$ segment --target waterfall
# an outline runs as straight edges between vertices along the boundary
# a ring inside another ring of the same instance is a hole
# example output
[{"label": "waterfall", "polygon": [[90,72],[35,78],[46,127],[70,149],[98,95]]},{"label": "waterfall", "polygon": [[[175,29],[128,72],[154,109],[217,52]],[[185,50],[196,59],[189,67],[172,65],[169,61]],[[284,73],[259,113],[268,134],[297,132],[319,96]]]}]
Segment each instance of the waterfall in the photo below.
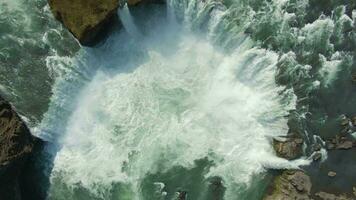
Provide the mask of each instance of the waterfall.
[{"label": "waterfall", "polygon": [[[192,173],[188,176],[200,175],[205,180],[195,179],[189,180],[202,187],[210,177],[221,177],[226,188],[224,199],[244,198],[254,184],[262,184],[263,173],[269,168],[294,168],[310,163],[303,158],[290,162],[275,156],[270,140],[274,137],[286,135],[288,130],[286,117],[291,109],[295,108],[295,96],[292,91],[276,85],[275,78],[278,56],[275,52],[255,47],[255,43],[243,33],[233,34],[240,29],[233,28],[229,32],[220,27],[228,27],[224,18],[228,13],[225,7],[218,3],[206,4],[214,7],[202,6],[198,0],[196,6],[192,1],[185,11],[171,5],[167,6],[167,20],[160,19],[149,21],[134,18],[126,5],[118,12],[125,29],[112,34],[105,45],[92,50],[86,49],[73,61],[72,70],[56,83],[49,111],[41,126],[43,130],[50,130],[45,134],[59,131],[61,135],[57,139],[60,146],[55,158],[51,179],[50,199],[55,199],[64,192],[72,199],[78,192],[94,198],[111,199],[172,199],[179,189],[162,180],[170,178],[167,174],[180,168],[188,171],[196,168],[198,160],[207,159],[210,164],[205,164],[202,171]],[[148,34],[143,37],[134,23],[135,19],[145,21],[155,34]],[[176,23],[174,12],[185,17],[181,29],[171,29],[171,23]],[[192,199],[199,199],[208,189],[204,188],[190,195]],[[207,26],[208,33],[203,35],[193,28]],[[187,177],[180,179],[178,173],[174,182],[184,185]],[[79,87],[71,87],[69,80],[79,83]],[[219,47],[230,46],[231,50],[223,51]],[[161,188],[154,189],[157,183]]]},{"label": "waterfall", "polygon": [[137,38],[141,38],[141,34],[138,29],[134,22],[134,20],[131,14],[130,9],[129,9],[127,4],[125,4],[122,8],[118,10],[118,14],[119,14],[121,21],[126,31],[133,37]]}]

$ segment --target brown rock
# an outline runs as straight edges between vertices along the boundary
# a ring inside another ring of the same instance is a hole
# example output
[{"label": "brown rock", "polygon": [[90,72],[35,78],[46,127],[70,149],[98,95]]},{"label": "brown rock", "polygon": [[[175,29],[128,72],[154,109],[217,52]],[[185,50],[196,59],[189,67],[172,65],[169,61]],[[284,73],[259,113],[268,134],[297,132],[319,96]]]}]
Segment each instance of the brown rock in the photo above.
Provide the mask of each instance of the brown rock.
[{"label": "brown rock", "polygon": [[329,177],[334,177],[338,174],[337,173],[333,171],[329,171],[328,174]]},{"label": "brown rock", "polygon": [[339,195],[339,196],[337,195],[324,192],[319,192],[314,195],[318,197],[322,200],[351,200],[353,199],[349,198],[345,195]]},{"label": "brown rock", "polygon": [[310,193],[312,185],[309,176],[307,176],[304,172],[297,170],[286,170],[288,171],[284,171],[282,175],[276,177],[273,183],[270,187],[269,190],[270,192],[265,195],[264,200],[287,200],[291,199],[298,200],[311,200]]},{"label": "brown rock", "polygon": [[54,15],[56,19],[63,23],[64,26],[78,39],[81,44],[89,46],[95,45],[105,33],[110,25],[110,23],[117,20],[117,12],[119,5],[119,0],[53,0],[49,0],[48,2]]},{"label": "brown rock", "polygon": [[348,140],[343,140],[345,141],[341,141],[339,144],[338,143],[336,148],[338,149],[342,149],[344,150],[351,149],[353,146],[353,142]]},{"label": "brown rock", "polygon": [[0,195],[0,199],[16,200],[21,199],[20,178],[21,172],[23,171],[26,161],[31,153],[35,143],[36,139],[30,134],[29,130],[19,116],[15,112],[10,104],[0,97]]},{"label": "brown rock", "polygon": [[314,161],[317,161],[321,159],[322,155],[320,152],[316,152],[313,156],[314,157],[312,157]]},{"label": "brown rock", "polygon": [[301,156],[303,152],[302,150],[303,140],[300,138],[289,138],[285,141],[281,141],[274,139],[273,142],[273,146],[276,152],[277,156],[287,159],[292,160],[297,158]]}]

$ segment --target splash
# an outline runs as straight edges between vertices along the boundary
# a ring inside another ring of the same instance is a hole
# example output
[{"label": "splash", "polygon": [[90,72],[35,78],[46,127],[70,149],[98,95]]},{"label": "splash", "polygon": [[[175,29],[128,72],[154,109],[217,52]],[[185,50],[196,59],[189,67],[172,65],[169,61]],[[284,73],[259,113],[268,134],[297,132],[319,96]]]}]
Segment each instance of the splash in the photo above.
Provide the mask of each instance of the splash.
[{"label": "splash", "polygon": [[[59,143],[51,177],[52,183],[49,195],[50,199],[56,199],[65,193],[67,199],[81,199],[80,194],[90,198],[113,199],[146,199],[142,192],[143,182],[149,174],[164,173],[178,166],[188,169],[194,168],[197,160],[206,159],[213,163],[203,175],[206,179],[217,176],[222,178],[227,189],[225,199],[233,199],[244,194],[253,182],[254,177],[259,176],[268,168],[294,168],[309,162],[302,159],[290,162],[275,156],[270,141],[272,137],[285,135],[288,130],[286,117],[291,109],[295,109],[295,97],[292,91],[276,85],[275,80],[278,57],[274,52],[254,47],[254,42],[241,32],[228,39],[230,33],[223,34],[219,28],[223,25],[226,14],[222,5],[214,3],[216,10],[209,11],[209,7],[197,6],[201,10],[196,17],[193,4],[188,6],[180,28],[172,30],[170,25],[171,17],[156,20],[151,32],[141,38],[134,37],[141,32],[136,26],[130,13],[125,11],[121,16],[126,31],[115,32],[103,46],[82,52],[85,56],[76,57],[71,70],[56,84],[51,106],[42,127],[51,130],[43,134]],[[238,41],[229,52],[220,50],[219,45],[215,45],[217,41],[222,41],[222,46],[228,41]],[[206,24],[210,33],[203,35],[193,29],[199,25]],[[165,191],[168,186],[165,182],[159,190],[162,196],[173,197],[172,193]],[[125,188],[123,192],[115,192],[118,185]],[[158,181],[152,181],[153,186]]]}]

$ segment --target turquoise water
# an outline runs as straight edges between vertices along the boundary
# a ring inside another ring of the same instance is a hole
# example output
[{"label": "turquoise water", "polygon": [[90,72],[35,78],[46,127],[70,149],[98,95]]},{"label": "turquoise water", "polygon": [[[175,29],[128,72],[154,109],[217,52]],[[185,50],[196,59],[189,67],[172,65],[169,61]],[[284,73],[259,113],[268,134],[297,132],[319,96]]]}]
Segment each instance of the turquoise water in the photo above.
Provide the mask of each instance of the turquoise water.
[{"label": "turquoise water", "polygon": [[[165,5],[148,5],[130,9],[124,8],[118,11],[123,25],[121,29],[113,32],[107,41],[94,48],[79,47],[75,40],[52,18],[47,5],[42,1],[1,1],[0,33],[5,33],[0,37],[1,93],[13,102],[32,128],[34,134],[50,142],[46,150],[50,168],[47,172],[49,177],[48,199],[176,199],[181,191],[186,191],[188,199],[261,199],[266,186],[271,179],[267,169],[293,168],[309,164],[309,146],[319,141],[313,135],[327,136],[330,129],[328,121],[337,121],[341,114],[354,114],[352,103],[355,97],[346,92],[355,88],[349,76],[355,71],[354,51],[355,31],[356,11],[352,11],[355,4],[330,1],[330,5],[323,7],[313,1],[300,0],[250,1],[170,1]],[[305,156],[295,161],[287,161],[275,156],[271,144],[271,138],[286,135],[289,131],[297,132],[306,139]],[[346,88],[344,92],[339,91],[339,87]],[[330,96],[341,95],[336,99]]]}]

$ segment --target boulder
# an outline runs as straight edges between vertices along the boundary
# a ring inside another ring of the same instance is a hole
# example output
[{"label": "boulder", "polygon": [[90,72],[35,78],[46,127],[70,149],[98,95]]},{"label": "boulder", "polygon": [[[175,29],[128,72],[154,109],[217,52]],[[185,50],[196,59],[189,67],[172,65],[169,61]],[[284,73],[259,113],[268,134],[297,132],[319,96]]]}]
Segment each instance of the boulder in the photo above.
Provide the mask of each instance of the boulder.
[{"label": "boulder", "polygon": [[300,138],[288,138],[284,141],[280,141],[275,139],[273,141],[273,146],[276,152],[277,156],[290,160],[296,159],[296,158],[300,157],[303,153],[302,147],[303,143],[303,140]]},{"label": "boulder", "polygon": [[282,173],[282,175],[278,176],[274,179],[274,181],[271,186],[270,184],[269,192],[265,195],[264,200],[291,200],[289,199],[298,200],[309,200],[311,199],[310,195],[312,184],[309,176],[304,173],[303,171],[297,170],[287,170]]},{"label": "boulder", "polygon": [[98,43],[102,38],[106,36],[109,29],[112,23],[116,23],[118,18],[117,12],[119,5],[119,0],[52,0],[48,0],[48,2],[52,12],[57,20],[59,20],[78,40],[82,45],[88,46],[92,46]]},{"label": "boulder", "polygon": [[353,199],[349,198],[345,195],[337,195],[324,192],[319,192],[314,195],[316,196],[322,200],[351,200]]},{"label": "boulder", "polygon": [[18,200],[22,199],[21,194],[21,187],[20,189],[21,182],[22,172],[26,164],[27,159],[31,154],[37,139],[31,135],[29,130],[25,124],[14,110],[10,104],[0,97],[0,189],[1,199],[8,200]]},{"label": "boulder", "polygon": [[328,174],[329,177],[334,177],[338,174],[337,173],[333,171],[329,171]]},{"label": "boulder", "polygon": [[350,149],[353,147],[353,142],[348,140],[344,140],[342,141],[339,143],[338,143],[336,148],[339,149],[345,150]]}]

